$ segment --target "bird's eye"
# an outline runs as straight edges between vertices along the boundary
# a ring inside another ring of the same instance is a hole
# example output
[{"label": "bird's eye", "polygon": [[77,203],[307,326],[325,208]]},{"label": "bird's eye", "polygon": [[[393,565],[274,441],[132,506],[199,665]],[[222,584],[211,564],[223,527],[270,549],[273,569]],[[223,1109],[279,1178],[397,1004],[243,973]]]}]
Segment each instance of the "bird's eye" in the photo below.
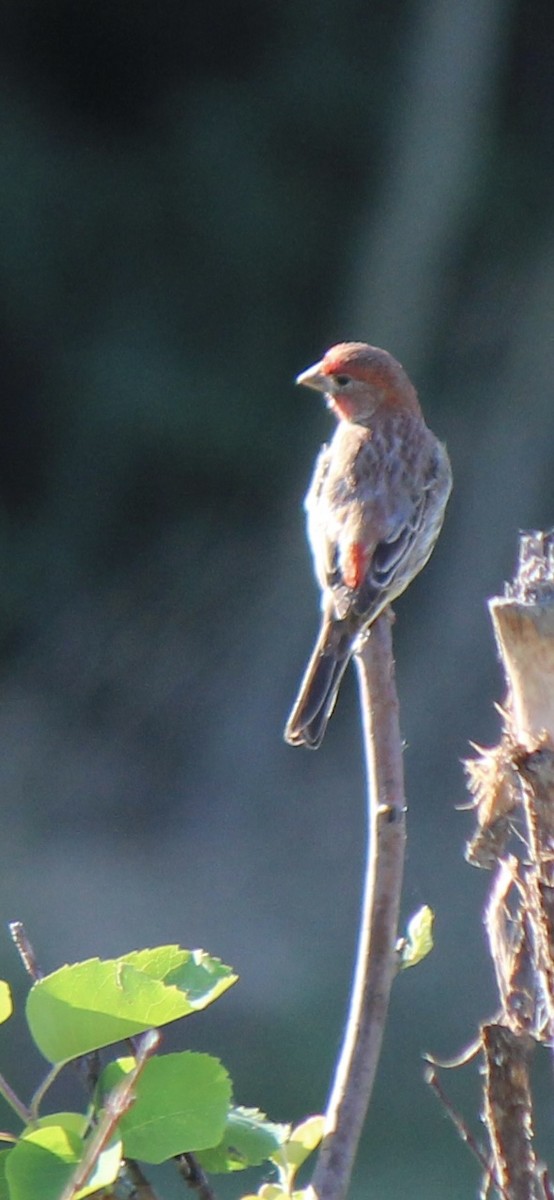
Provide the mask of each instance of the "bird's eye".
[{"label": "bird's eye", "polygon": [[344,387],[348,385],[351,381],[351,377],[345,374],[335,374],[334,379],[335,383],[340,387]]}]

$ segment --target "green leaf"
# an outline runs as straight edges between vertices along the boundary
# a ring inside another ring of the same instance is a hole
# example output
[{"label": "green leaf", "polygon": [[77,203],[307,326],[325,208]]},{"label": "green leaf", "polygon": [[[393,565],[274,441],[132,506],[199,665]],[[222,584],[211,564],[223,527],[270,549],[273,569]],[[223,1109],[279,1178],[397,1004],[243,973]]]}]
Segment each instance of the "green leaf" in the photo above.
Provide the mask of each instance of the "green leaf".
[{"label": "green leaf", "polygon": [[273,1156],[279,1149],[289,1134],[290,1126],[270,1123],[264,1114],[258,1110],[239,1107],[230,1108],[222,1139],[219,1145],[196,1154],[201,1165],[208,1173],[225,1173],[259,1165]]},{"label": "green leaf", "polygon": [[[296,1173],[320,1142],[324,1133],[325,1120],[323,1116],[317,1115],[306,1119],[292,1130],[288,1138],[276,1153],[272,1154],[272,1161],[276,1164],[279,1174],[279,1183],[286,1195],[294,1197],[293,1187]],[[302,1197],[303,1192],[299,1192],[297,1196]]]},{"label": "green leaf", "polygon": [[6,1173],[7,1161],[12,1152],[11,1148],[4,1150],[0,1150],[0,1200],[10,1200],[10,1195]]},{"label": "green leaf", "polygon": [[[81,1114],[60,1114],[61,1121],[39,1122],[37,1127],[29,1127],[22,1136],[13,1151],[14,1157],[21,1146],[30,1145],[43,1148],[62,1159],[73,1164],[80,1160],[83,1143],[83,1139],[74,1127],[73,1118]],[[68,1118],[64,1121],[64,1116]]]},{"label": "green leaf", "polygon": [[76,1193],[75,1200],[84,1200],[84,1198],[112,1185],[117,1178],[121,1167],[123,1156],[123,1150],[122,1143],[119,1139],[115,1139],[101,1152],[97,1160],[93,1171],[86,1185]]},{"label": "green leaf", "polygon": [[62,1062],[177,1019],[207,1006],[236,981],[237,976],[225,965],[201,951],[182,950],[177,946],[166,946],[132,953],[118,959],[108,960],[94,959],[64,967],[36,982],[28,995],[26,1010],[31,1034],[43,1055],[53,1063]]},{"label": "green leaf", "polygon": [[89,1122],[85,1114],[76,1112],[59,1112],[54,1114],[50,1114],[37,1119],[23,1134],[23,1138],[29,1137],[40,1129],[57,1128],[61,1128],[69,1134],[74,1134],[82,1139],[88,1127]]},{"label": "green leaf", "polygon": [[0,1023],[5,1022],[12,1015],[13,1007],[12,997],[10,987],[6,981],[0,980]]},{"label": "green leaf", "polygon": [[[85,1152],[86,1145],[81,1136],[75,1130],[75,1126],[83,1123],[82,1114],[56,1114],[61,1123],[56,1124],[56,1118],[47,1118],[25,1133],[9,1155],[6,1164],[6,1176],[9,1186],[9,1200],[57,1200],[71,1179]],[[93,1173],[85,1186],[76,1193],[75,1200],[82,1200],[102,1188],[110,1186],[116,1179],[121,1161],[121,1142],[109,1146],[99,1157]]]},{"label": "green leaf", "polygon": [[429,954],[433,947],[433,934],[434,912],[429,906],[425,905],[420,908],[411,918],[407,926],[406,937],[400,940],[397,947],[400,954],[400,968],[405,969],[415,966]]},{"label": "green leaf", "polygon": [[203,1009],[213,1002],[239,979],[230,967],[200,949],[189,951],[174,945],[130,953],[122,960],[156,978],[162,978],[166,986],[173,986],[186,994],[192,1010],[197,1011]]},{"label": "green leaf", "polygon": [[306,1119],[293,1129],[281,1150],[279,1158],[284,1156],[288,1165],[294,1168],[294,1175],[321,1141],[324,1133],[325,1119],[323,1115],[315,1115]]},{"label": "green leaf", "polygon": [[[222,1137],[231,1098],[231,1085],[227,1071],[218,1060],[206,1054],[184,1052],[155,1057],[147,1062],[136,1084],[136,1101],[118,1123],[118,1130],[123,1140],[125,1156],[156,1164],[180,1153],[200,1150],[217,1145]],[[104,1098],[135,1066],[135,1058],[122,1058],[108,1065],[102,1073],[98,1087]]]},{"label": "green leaf", "polygon": [[30,1200],[31,1197],[40,1196],[41,1200],[58,1200],[80,1158],[82,1151],[82,1143],[79,1137],[60,1133],[58,1137],[53,1130],[45,1145],[42,1140],[36,1139],[31,1135],[21,1140],[11,1152],[6,1167],[6,1176],[9,1184],[11,1200]]}]

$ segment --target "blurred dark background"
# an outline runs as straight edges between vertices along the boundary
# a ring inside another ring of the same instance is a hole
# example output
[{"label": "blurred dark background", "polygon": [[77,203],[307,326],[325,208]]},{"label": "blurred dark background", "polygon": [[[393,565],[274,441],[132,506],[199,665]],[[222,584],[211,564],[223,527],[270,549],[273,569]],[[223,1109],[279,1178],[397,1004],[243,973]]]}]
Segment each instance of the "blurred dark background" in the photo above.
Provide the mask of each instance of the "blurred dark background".
[{"label": "blurred dark background", "polygon": [[[457,1200],[475,1194],[478,1172],[422,1081],[421,1050],[454,1055],[495,1006],[480,917],[488,877],[463,863],[463,847],[473,822],[454,808],[466,799],[460,762],[471,739],[494,741],[502,689],[485,602],[513,572],[518,528],[551,526],[554,516],[554,7],[545,0],[285,0],[277,5],[251,0],[5,0],[0,9],[0,780],[2,801],[1,970],[26,991],[5,924],[23,919],[43,966],[169,941],[202,946],[238,968],[242,982],[212,1011],[175,1031],[175,1044],[193,1044],[220,1054],[233,1074],[238,1102],[264,1107],[275,1120],[292,1119],[323,1109],[348,995],[361,881],[364,787],[354,674],[345,684],[327,739],[316,755],[284,746],[281,731],[317,625],[317,604],[300,505],[318,447],[330,432],[330,418],[316,398],[293,390],[293,378],[337,339],[363,339],[385,346],[401,359],[418,387],[430,425],[449,445],[456,483],[442,539],[428,568],[397,606],[396,645],[410,813],[405,916],[426,901],[436,910],[436,951],[398,981],[382,1065],[353,1195]],[[2,1069],[27,1095],[43,1069],[25,1051],[24,1034],[2,1029]],[[454,1098],[478,1130],[479,1083],[474,1069],[446,1079]],[[546,1143],[553,1135],[549,1099],[543,1111]],[[241,1194],[237,1176],[224,1196]],[[164,1196],[183,1194],[170,1180]]]}]

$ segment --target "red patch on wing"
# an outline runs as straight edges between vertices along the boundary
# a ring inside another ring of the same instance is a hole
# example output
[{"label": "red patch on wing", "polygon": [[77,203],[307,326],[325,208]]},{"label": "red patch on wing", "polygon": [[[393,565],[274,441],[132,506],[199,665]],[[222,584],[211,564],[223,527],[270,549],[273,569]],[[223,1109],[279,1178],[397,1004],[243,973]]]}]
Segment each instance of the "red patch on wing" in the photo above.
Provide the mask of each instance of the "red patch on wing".
[{"label": "red patch on wing", "polygon": [[347,549],[343,559],[342,570],[344,581],[349,589],[357,589],[363,581],[367,566],[367,554],[364,545],[359,542],[353,542]]}]

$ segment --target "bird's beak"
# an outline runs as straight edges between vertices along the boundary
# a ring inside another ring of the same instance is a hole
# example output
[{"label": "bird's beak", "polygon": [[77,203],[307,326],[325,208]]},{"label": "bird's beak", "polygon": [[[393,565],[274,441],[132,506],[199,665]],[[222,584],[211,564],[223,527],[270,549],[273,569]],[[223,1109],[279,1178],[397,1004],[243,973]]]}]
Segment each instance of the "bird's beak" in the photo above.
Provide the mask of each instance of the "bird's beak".
[{"label": "bird's beak", "polygon": [[295,381],[297,385],[301,385],[309,387],[319,391],[327,392],[329,383],[328,377],[323,374],[322,369],[322,361],[320,361],[298,375]]}]

